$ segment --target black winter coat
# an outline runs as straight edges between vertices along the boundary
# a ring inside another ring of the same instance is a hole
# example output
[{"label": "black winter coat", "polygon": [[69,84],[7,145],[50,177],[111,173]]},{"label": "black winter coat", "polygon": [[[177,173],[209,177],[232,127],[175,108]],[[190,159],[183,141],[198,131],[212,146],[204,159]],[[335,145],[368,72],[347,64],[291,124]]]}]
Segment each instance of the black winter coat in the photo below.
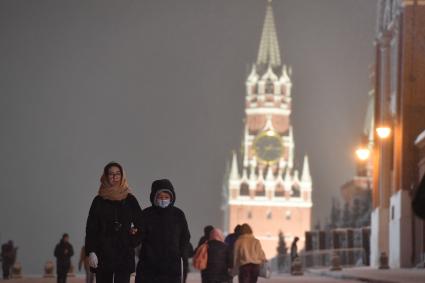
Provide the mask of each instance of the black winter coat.
[{"label": "black winter coat", "polygon": [[231,250],[225,243],[215,240],[209,240],[208,243],[208,255],[207,268],[202,271],[202,278],[204,281],[208,281],[227,282],[232,278],[229,274],[229,269],[231,269],[233,265],[233,258]]},{"label": "black winter coat", "polygon": [[[141,219],[142,219],[141,247],[137,269],[136,283],[149,283],[153,282],[158,283],[181,283],[182,259],[186,254],[186,249],[189,244],[190,236],[186,219],[184,213],[179,208],[174,207],[175,195],[174,190],[171,184],[168,180],[160,180],[153,183],[150,197],[152,206],[143,210]],[[154,199],[157,192],[162,189],[167,189],[173,193],[171,204],[165,208],[158,207],[154,203]]]},{"label": "black winter coat", "polygon": [[56,257],[57,261],[57,273],[60,274],[64,274],[68,273],[71,264],[71,260],[70,260],[74,253],[73,248],[71,244],[62,240],[56,245],[54,252],[54,256]]},{"label": "black winter coat", "polygon": [[138,243],[138,235],[130,235],[131,224],[140,231],[140,216],[142,211],[136,199],[132,194],[128,194],[127,198],[121,201],[113,201],[104,199],[100,196],[96,196],[93,201],[90,209],[86,227],[85,249],[87,255],[94,251],[98,258],[98,266],[97,270],[102,270],[115,272],[120,271],[131,273],[135,271],[135,254],[134,250]]}]

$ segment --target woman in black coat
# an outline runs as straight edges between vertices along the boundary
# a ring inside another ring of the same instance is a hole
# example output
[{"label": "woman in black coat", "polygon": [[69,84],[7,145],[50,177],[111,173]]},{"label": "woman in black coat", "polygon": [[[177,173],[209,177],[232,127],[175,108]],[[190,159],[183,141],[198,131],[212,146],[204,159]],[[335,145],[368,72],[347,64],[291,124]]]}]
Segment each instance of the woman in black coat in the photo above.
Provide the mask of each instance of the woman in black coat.
[{"label": "woman in black coat", "polygon": [[150,196],[151,206],[143,210],[142,214],[141,239],[142,244],[137,267],[136,278],[136,283],[178,283],[182,282],[182,260],[186,253],[185,250],[189,244],[190,236],[186,219],[183,211],[174,206],[176,198],[173,186],[169,180],[163,179],[153,182]]},{"label": "woman in black coat", "polygon": [[232,282],[232,277],[230,276],[230,272],[233,265],[233,259],[231,249],[224,242],[224,237],[220,229],[214,228],[210,233],[209,239],[207,243],[208,247],[208,255],[207,268],[201,271],[202,279],[202,283],[227,283]]},{"label": "woman in black coat", "polygon": [[57,261],[56,267],[57,271],[57,282],[60,283],[65,283],[67,278],[67,274],[70,268],[71,264],[71,260],[70,260],[74,253],[72,245],[69,242],[69,235],[64,233],[60,241],[56,246],[54,252],[54,256],[56,257]]},{"label": "woman in black coat", "polygon": [[135,197],[129,192],[129,188],[121,165],[115,162],[111,162],[105,166],[101,179],[101,184],[98,196],[95,197],[92,203],[87,221],[86,230],[85,247],[88,258],[89,265],[96,274],[96,283],[128,283],[130,280],[130,274],[135,271],[135,255],[134,250],[137,245],[137,237],[140,232],[140,221],[141,209]]}]

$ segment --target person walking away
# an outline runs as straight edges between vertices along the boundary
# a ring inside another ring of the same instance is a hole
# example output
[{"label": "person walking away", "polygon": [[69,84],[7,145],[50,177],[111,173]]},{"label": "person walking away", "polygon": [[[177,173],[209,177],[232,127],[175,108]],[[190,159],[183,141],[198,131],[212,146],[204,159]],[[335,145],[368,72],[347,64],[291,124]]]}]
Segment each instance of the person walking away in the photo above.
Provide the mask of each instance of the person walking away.
[{"label": "person walking away", "polygon": [[231,250],[224,242],[224,237],[222,231],[216,228],[214,228],[210,233],[208,244],[208,256],[207,265],[206,269],[201,271],[202,283],[227,283],[231,282],[232,278],[230,275],[230,272],[233,265],[233,259]]},{"label": "person walking away", "polygon": [[233,251],[234,245],[234,244],[240,235],[241,224],[240,226],[239,224],[235,226],[234,231],[233,233],[227,235],[224,242],[230,247],[231,251]]},{"label": "person walking away", "polygon": [[150,196],[151,206],[143,210],[142,214],[141,239],[142,244],[137,267],[135,283],[181,283],[183,279],[182,264],[182,259],[184,256],[186,247],[189,245],[190,235],[185,215],[182,210],[175,206],[176,196],[175,190],[171,182],[166,179],[153,181]]},{"label": "person walking away", "polygon": [[100,180],[100,187],[97,195],[92,202],[86,224],[85,250],[91,271],[96,273],[96,283],[129,283],[131,273],[135,271],[135,248],[138,244],[138,234],[140,234],[140,218],[142,211],[136,198],[131,193],[123,168],[118,162],[110,162],[104,168]]},{"label": "person walking away", "polygon": [[71,257],[72,257],[74,253],[72,245],[69,242],[69,235],[65,233],[62,237],[60,241],[56,246],[54,251],[54,255],[56,258],[57,279],[57,283],[66,283],[67,275],[71,265]]},{"label": "person walking away", "polygon": [[92,283],[94,282],[95,274],[90,271],[90,267],[88,262],[88,258],[86,257],[85,246],[82,246],[80,254],[80,259],[78,265],[79,272],[83,266],[86,274],[86,283]]},{"label": "person walking away", "polygon": [[241,234],[238,239],[235,243],[234,250],[234,268],[238,270],[239,276],[238,274],[239,283],[256,283],[258,279],[260,268],[260,264],[267,261],[259,240],[254,237],[252,229],[249,225],[245,223],[241,227]]},{"label": "person walking away", "polygon": [[209,240],[209,236],[210,232],[215,228],[211,225],[208,225],[203,228],[204,233],[201,237],[198,242],[198,244],[195,249],[194,253],[196,253],[196,251],[201,245]]},{"label": "person walking away", "polygon": [[10,271],[16,260],[17,249],[18,248],[14,246],[13,240],[9,240],[8,242],[3,244],[1,248],[2,267],[3,275],[3,279],[9,279],[10,277]]}]

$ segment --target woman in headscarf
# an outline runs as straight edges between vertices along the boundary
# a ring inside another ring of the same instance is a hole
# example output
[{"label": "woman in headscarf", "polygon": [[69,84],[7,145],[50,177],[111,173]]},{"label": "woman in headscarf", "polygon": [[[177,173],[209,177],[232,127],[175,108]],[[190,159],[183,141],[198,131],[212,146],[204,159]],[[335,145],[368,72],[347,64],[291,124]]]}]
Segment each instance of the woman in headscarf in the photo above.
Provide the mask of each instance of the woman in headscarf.
[{"label": "woman in headscarf", "polygon": [[230,276],[230,272],[233,264],[232,260],[232,255],[231,250],[224,242],[224,237],[221,229],[213,228],[209,235],[208,246],[208,256],[207,265],[206,269],[202,270],[201,274],[202,278],[202,283],[226,283],[231,282],[232,277]]},{"label": "woman in headscarf", "polygon": [[142,212],[140,207],[135,197],[131,193],[122,167],[119,163],[111,162],[105,166],[100,180],[101,184],[97,195],[93,201],[88,216],[86,228],[85,249],[89,264],[93,271],[96,272],[96,283],[129,283],[130,279],[130,274],[135,271],[135,258],[134,249],[137,244],[137,237],[140,232],[140,216]]},{"label": "woman in headscarf", "polygon": [[252,229],[249,225],[245,223],[241,227],[241,234],[235,244],[234,249],[234,268],[237,268],[239,272],[238,279],[239,277],[239,283],[256,283],[259,275],[260,268],[260,264],[266,261],[265,253],[262,248],[259,240],[254,237]]}]

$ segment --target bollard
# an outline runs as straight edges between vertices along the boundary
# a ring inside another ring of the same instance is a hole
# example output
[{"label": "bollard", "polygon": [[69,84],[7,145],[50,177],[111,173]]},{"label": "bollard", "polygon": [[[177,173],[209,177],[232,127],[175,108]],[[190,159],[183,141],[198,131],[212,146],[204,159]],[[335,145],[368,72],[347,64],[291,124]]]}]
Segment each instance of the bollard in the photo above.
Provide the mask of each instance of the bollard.
[{"label": "bollard", "polygon": [[335,252],[332,254],[331,261],[331,266],[330,271],[341,271],[342,269],[340,263],[340,259],[339,255]]},{"label": "bollard", "polygon": [[386,253],[385,252],[381,252],[379,259],[379,267],[377,268],[382,269],[389,269],[388,261],[388,257]]},{"label": "bollard", "polygon": [[67,274],[68,277],[74,277],[76,276],[74,271],[74,267],[72,263],[71,262],[70,267]]},{"label": "bollard", "polygon": [[11,270],[11,274],[12,272],[11,276],[13,279],[17,279],[22,278],[22,267],[20,263],[18,262],[17,262],[12,266]]},{"label": "bollard", "polygon": [[298,276],[303,275],[302,266],[302,265],[301,261],[299,257],[296,257],[292,263],[291,266],[291,275]]},{"label": "bollard", "polygon": [[46,278],[51,278],[55,277],[54,274],[54,263],[50,260],[46,262],[44,269],[44,273],[43,277]]}]

